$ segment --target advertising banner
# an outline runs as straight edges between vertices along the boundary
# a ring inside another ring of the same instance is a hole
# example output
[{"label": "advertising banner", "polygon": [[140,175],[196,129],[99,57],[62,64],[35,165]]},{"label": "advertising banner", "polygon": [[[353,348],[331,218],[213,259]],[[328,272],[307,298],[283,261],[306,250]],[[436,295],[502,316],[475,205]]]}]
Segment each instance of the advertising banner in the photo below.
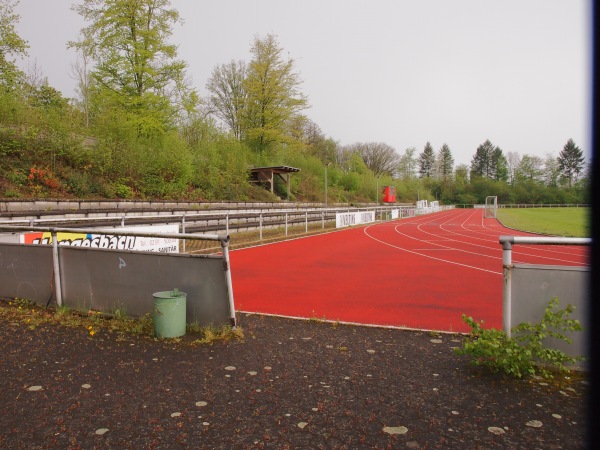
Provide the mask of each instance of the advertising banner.
[{"label": "advertising banner", "polygon": [[[75,246],[97,248],[128,250],[167,253],[179,253],[179,240],[174,238],[139,237],[135,236],[119,236],[108,234],[105,231],[96,233],[57,233],[57,244],[63,246]],[[148,226],[119,228],[114,230],[121,232],[125,231],[159,233],[170,233],[175,234],[179,232],[179,224],[168,225]],[[20,242],[26,244],[41,244],[45,245],[52,244],[52,237],[50,232],[34,232],[21,235]]]},{"label": "advertising banner", "polygon": [[375,211],[364,211],[362,212],[358,212],[336,213],[336,228],[358,225],[366,223],[370,223],[375,221]]}]

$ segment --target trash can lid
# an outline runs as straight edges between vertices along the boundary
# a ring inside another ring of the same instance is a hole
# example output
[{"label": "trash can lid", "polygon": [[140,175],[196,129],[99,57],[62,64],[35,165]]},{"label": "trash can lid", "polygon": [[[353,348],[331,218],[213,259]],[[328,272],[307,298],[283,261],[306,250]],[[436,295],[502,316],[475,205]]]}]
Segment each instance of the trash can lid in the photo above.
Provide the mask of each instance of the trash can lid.
[{"label": "trash can lid", "polygon": [[184,297],[188,294],[181,292],[180,292],[178,288],[176,288],[172,291],[167,291],[157,292],[153,294],[153,297],[158,298],[173,298]]}]

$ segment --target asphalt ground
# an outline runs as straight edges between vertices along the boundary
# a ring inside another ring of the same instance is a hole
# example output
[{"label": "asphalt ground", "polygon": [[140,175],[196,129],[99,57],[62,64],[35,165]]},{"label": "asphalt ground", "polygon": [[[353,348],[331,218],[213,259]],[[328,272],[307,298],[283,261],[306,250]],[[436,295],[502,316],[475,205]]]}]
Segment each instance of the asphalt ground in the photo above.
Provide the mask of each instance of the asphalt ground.
[{"label": "asphalt ground", "polygon": [[584,449],[588,420],[585,401],[589,385],[584,375],[577,373],[548,380],[533,378],[517,380],[487,373],[470,365],[468,358],[455,354],[453,348],[461,345],[462,335],[326,323],[318,320],[294,320],[268,316],[240,314],[238,321],[245,339],[194,346],[187,339],[163,340],[100,330],[92,336],[86,328],[68,328],[48,324],[34,327],[0,318],[0,448],[22,449],[187,448],[193,449],[310,448],[337,449],[375,448],[538,449]]}]

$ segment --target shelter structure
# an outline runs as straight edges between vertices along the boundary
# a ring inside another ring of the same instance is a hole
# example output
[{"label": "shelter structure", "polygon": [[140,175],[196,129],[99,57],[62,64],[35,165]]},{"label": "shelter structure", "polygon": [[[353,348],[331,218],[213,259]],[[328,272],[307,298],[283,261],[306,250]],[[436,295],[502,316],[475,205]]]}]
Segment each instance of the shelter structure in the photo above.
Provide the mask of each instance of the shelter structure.
[{"label": "shelter structure", "polygon": [[257,167],[249,169],[251,176],[250,181],[254,183],[268,183],[271,193],[274,193],[275,176],[277,176],[286,183],[287,191],[287,199],[289,199],[290,191],[290,183],[291,173],[297,173],[301,169],[288,166],[271,166],[269,167]]}]

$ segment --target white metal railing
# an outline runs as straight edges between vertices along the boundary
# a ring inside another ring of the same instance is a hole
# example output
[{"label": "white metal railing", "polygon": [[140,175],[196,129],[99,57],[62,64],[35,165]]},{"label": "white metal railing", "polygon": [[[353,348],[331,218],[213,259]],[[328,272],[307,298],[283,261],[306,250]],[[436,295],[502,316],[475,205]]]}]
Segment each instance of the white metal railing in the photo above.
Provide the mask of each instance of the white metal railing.
[{"label": "white metal railing", "polygon": [[514,244],[535,245],[591,245],[591,238],[576,238],[556,237],[500,236],[499,241],[503,249],[503,276],[504,280],[503,289],[503,308],[502,313],[503,325],[503,329],[509,338],[511,337],[512,319],[511,320],[512,308],[512,300],[511,296],[512,282],[512,248]]},{"label": "white metal railing", "polygon": [[26,224],[32,227],[49,223],[56,224],[67,224],[77,222],[95,222],[101,224],[102,222],[120,220],[120,226],[125,227],[127,221],[144,220],[167,219],[171,222],[181,223],[181,232],[186,233],[186,226],[197,221],[205,221],[208,227],[210,221],[216,222],[211,226],[221,226],[227,236],[233,226],[244,226],[238,219],[253,218],[257,221],[261,240],[264,227],[274,226],[265,219],[270,216],[275,217],[279,216],[283,219],[287,237],[288,223],[292,217],[301,217],[305,225],[305,231],[308,232],[308,222],[321,222],[324,229],[326,221],[335,221],[335,213],[339,212],[362,211],[375,211],[382,221],[385,213],[394,209],[414,209],[414,207],[398,206],[376,206],[371,207],[316,208],[308,209],[291,208],[275,210],[271,209],[252,211],[235,212],[229,211],[191,213],[187,212],[180,213],[168,212],[160,214],[144,214],[128,215],[116,213],[110,216],[92,217],[35,218],[0,220],[0,225],[7,225]]}]

